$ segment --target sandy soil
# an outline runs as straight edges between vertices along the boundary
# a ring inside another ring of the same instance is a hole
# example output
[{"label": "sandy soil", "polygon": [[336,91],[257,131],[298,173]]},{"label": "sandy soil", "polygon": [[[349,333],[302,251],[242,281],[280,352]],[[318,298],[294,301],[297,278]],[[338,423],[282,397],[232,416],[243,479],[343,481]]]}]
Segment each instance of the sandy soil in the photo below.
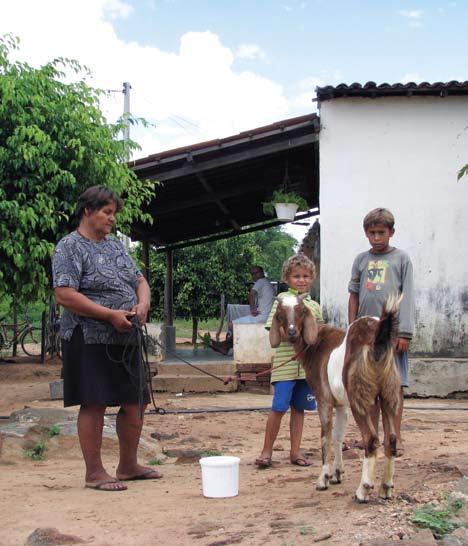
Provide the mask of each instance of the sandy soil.
[{"label": "sandy soil", "polygon": [[[329,535],[326,544],[357,545],[376,536],[396,540],[414,535],[417,531],[407,520],[415,506],[435,498],[443,491],[450,490],[463,473],[467,475],[468,416],[466,400],[407,400],[404,418],[405,455],[397,460],[395,499],[384,503],[376,499],[366,505],[357,504],[351,499],[359,480],[361,451],[355,448],[345,452],[345,482],[324,492],[315,491],[314,484],[320,466],[318,417],[307,413],[303,446],[315,463],[309,469],[289,465],[288,423],[285,419],[277,441],[273,468],[259,471],[252,463],[261,448],[266,412],[195,413],[151,415],[146,418],[140,455],[143,462],[155,457],[164,459],[162,480],[130,483],[127,492],[99,492],[83,488],[83,465],[76,436],[60,435],[48,440],[47,459],[36,462],[24,457],[20,439],[4,437],[0,444],[0,544],[6,546],[25,544],[27,538],[37,527],[55,527],[63,533],[72,534],[95,546],[160,545],[222,546],[230,544],[300,546]],[[49,400],[49,382],[59,378],[60,364],[24,364],[0,364],[0,416],[8,416],[11,411],[26,407],[61,407],[61,403]],[[202,496],[200,467],[197,456],[165,456],[178,449],[203,451],[215,450],[241,457],[239,496],[226,499],[209,499]],[[204,395],[158,395],[158,404],[171,411],[195,408],[256,408],[270,405],[270,395],[235,393]],[[118,450],[116,438],[105,438],[102,456],[109,470],[115,470]],[[358,437],[356,426],[351,422],[346,439],[350,441]],[[156,441],[150,435],[156,433],[176,436],[171,439]],[[431,408],[441,406],[460,409],[449,411]],[[380,459],[378,475],[383,467]]]}]

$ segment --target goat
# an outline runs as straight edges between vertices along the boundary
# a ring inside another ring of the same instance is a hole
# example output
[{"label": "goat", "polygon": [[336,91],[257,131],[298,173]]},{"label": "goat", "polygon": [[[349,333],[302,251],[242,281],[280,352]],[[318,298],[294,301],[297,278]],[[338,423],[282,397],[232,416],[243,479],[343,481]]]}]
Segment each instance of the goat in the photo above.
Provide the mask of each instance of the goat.
[{"label": "goat", "polygon": [[[380,493],[383,498],[391,498],[393,485],[394,459],[396,448],[396,438],[394,420],[398,408],[400,383],[394,361],[393,342],[396,335],[397,321],[396,317],[401,298],[390,298],[387,303],[380,319],[373,317],[362,317],[353,322],[346,331],[332,326],[317,324],[312,315],[303,302],[305,295],[297,296],[290,294],[279,298],[270,333],[270,344],[276,348],[282,340],[291,342],[305,371],[307,381],[315,393],[321,429],[322,468],[316,483],[317,490],[326,490],[330,484],[341,483],[343,471],[342,446],[350,407],[361,432],[366,449],[361,481],[355,495],[358,501],[366,502],[374,483],[376,454],[378,438],[369,416],[369,408],[380,398],[384,425],[386,465]],[[336,412],[336,422],[333,428],[333,407]],[[334,455],[332,463],[332,440]]]}]

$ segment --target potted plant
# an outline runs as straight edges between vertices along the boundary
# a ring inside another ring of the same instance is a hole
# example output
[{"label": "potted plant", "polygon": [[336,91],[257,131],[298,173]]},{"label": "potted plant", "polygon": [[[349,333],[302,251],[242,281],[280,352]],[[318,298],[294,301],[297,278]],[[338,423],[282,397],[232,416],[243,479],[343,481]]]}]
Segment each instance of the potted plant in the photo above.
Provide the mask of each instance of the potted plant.
[{"label": "potted plant", "polygon": [[297,211],[308,211],[309,206],[306,200],[295,192],[288,192],[281,190],[274,192],[270,201],[263,203],[263,210],[265,214],[272,215],[276,214],[279,220],[293,220]]}]

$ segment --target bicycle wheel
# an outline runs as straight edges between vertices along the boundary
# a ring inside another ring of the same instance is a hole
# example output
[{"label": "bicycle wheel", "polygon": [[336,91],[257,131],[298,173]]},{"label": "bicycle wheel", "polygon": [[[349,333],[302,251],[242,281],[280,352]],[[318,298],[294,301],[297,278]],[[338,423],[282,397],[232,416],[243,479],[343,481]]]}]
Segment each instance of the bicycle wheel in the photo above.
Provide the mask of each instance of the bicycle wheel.
[{"label": "bicycle wheel", "polygon": [[41,328],[35,327],[29,327],[22,335],[20,339],[21,346],[23,350],[26,355],[36,357],[40,357],[41,353]]}]

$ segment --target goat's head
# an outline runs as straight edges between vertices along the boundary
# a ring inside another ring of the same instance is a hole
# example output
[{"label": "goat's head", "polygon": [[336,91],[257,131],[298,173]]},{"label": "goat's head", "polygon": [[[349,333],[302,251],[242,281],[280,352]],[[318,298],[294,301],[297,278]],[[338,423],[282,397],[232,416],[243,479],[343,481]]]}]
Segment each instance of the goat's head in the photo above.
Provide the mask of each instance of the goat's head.
[{"label": "goat's head", "polygon": [[300,295],[288,294],[277,298],[278,303],[270,331],[270,342],[273,347],[277,347],[282,340],[294,344],[302,337],[306,344],[310,345],[316,343],[317,333],[317,324],[311,312],[303,302],[307,294]]}]

